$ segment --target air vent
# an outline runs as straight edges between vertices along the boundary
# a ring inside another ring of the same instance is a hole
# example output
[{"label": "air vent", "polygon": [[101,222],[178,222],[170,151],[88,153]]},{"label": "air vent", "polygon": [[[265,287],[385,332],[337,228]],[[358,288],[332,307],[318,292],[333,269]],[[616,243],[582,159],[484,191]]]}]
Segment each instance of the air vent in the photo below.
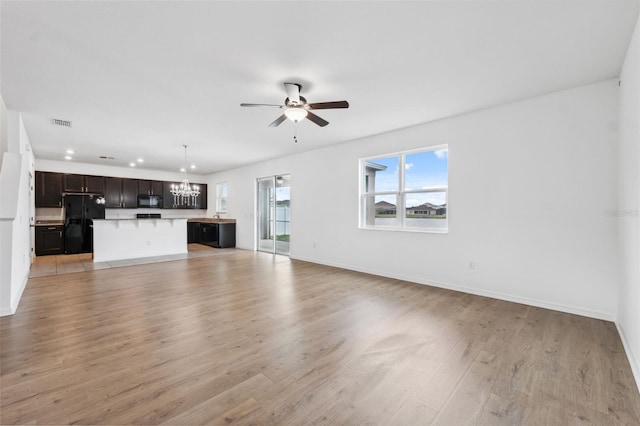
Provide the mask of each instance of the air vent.
[{"label": "air vent", "polygon": [[72,127],[72,123],[71,121],[63,120],[52,118],[52,124],[56,126],[59,126],[71,128]]},{"label": "air vent", "polygon": [[109,160],[113,160],[116,158],[109,156],[101,156],[98,158],[103,159]]}]

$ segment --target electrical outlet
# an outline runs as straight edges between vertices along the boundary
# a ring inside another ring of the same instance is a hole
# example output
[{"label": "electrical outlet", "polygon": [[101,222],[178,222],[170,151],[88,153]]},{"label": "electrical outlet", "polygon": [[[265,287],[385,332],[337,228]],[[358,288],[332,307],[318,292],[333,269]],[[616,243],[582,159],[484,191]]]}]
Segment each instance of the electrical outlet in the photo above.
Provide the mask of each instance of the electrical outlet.
[{"label": "electrical outlet", "polygon": [[475,270],[476,268],[476,262],[474,261],[470,261],[469,264],[469,269],[471,270]]}]

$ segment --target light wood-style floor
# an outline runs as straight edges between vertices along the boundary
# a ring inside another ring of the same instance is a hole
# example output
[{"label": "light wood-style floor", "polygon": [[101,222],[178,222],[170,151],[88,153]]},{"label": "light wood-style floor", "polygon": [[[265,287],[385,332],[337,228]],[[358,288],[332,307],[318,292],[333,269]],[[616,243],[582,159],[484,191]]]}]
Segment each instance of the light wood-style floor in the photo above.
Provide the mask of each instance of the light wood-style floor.
[{"label": "light wood-style floor", "polygon": [[187,259],[197,257],[220,255],[227,252],[200,244],[188,244],[188,253],[162,256],[145,257],[105,262],[93,262],[92,253],[70,254],[39,256],[35,257],[30,269],[29,278],[78,272],[127,266]]},{"label": "light wood-style floor", "polygon": [[301,424],[478,425],[627,425],[640,424],[640,398],[615,327],[612,323],[293,260],[286,257],[232,249],[223,255],[34,278],[30,279],[16,316],[0,318],[0,424],[247,424],[297,425]]}]

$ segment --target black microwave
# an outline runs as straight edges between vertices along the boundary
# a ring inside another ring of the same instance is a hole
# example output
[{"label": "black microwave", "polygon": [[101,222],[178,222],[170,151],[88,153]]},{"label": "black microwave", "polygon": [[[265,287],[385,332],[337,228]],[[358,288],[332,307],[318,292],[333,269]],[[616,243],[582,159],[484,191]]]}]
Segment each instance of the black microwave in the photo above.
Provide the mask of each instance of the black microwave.
[{"label": "black microwave", "polygon": [[138,199],[137,206],[139,208],[163,208],[163,200],[161,195],[138,195]]}]

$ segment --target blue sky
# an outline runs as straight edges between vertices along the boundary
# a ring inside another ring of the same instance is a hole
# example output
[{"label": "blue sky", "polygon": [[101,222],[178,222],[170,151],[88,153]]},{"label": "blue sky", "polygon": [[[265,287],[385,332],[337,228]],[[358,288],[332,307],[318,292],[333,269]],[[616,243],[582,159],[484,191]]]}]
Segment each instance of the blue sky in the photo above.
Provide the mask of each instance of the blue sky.
[{"label": "blue sky", "polygon": [[[406,155],[405,170],[405,189],[416,190],[447,186],[448,150],[443,150],[420,152]],[[397,191],[399,179],[398,171],[399,161],[399,156],[374,159],[370,162],[387,166],[387,170],[376,172],[375,191]],[[428,202],[435,204],[445,204],[446,200],[444,193],[433,193],[429,194],[408,194],[406,204],[408,208]],[[376,201],[384,200],[396,204],[395,197],[376,197]]]}]

